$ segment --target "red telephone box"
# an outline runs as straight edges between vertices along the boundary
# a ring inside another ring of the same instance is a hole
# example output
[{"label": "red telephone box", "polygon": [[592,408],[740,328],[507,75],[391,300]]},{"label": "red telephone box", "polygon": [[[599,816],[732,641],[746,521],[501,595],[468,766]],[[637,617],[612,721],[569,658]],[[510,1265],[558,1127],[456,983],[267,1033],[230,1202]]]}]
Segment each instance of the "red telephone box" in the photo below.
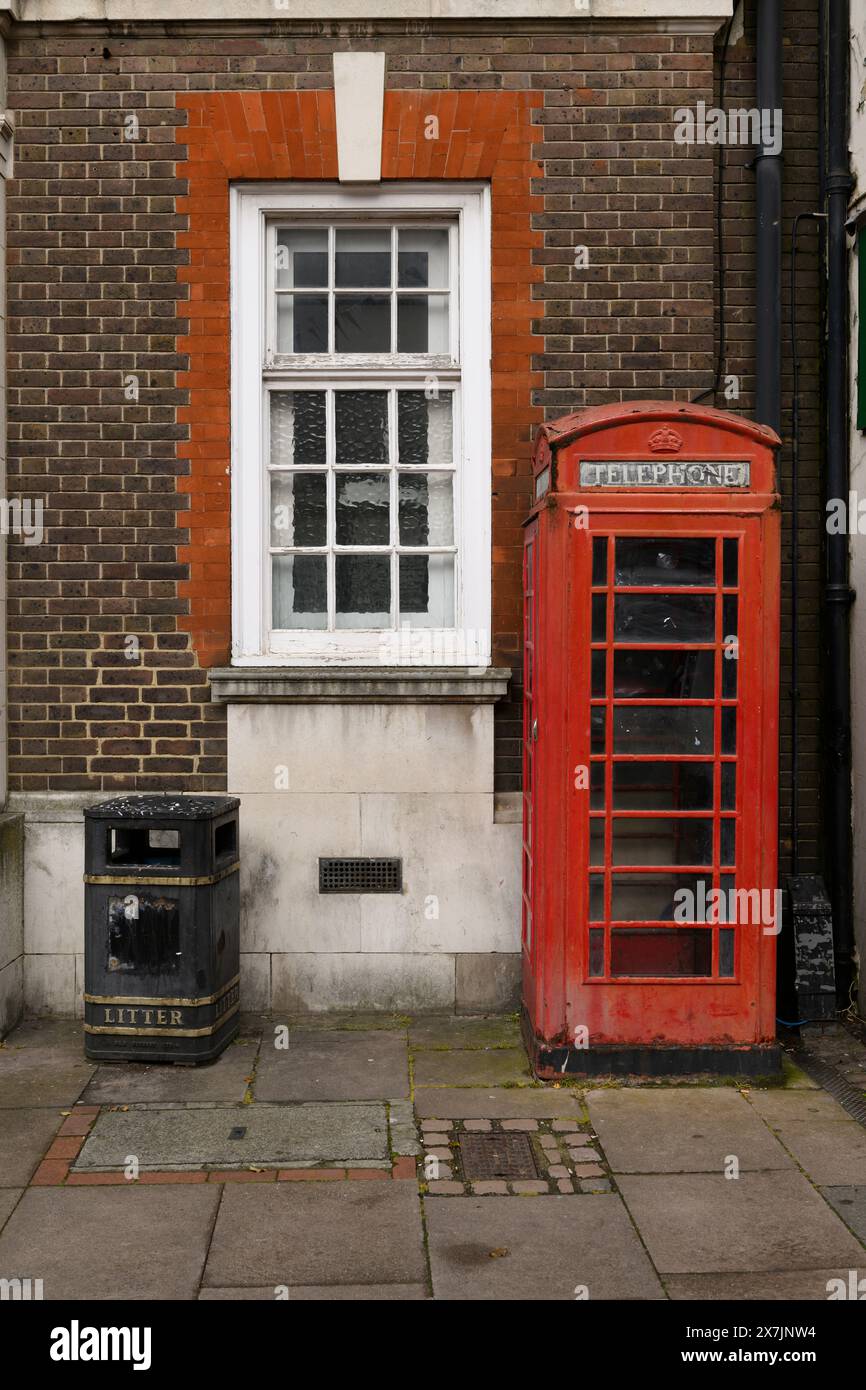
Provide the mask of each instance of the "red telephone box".
[{"label": "red telephone box", "polygon": [[584,410],[543,426],[534,455],[535,505],[526,523],[523,892],[524,1029],[536,1072],[765,1074],[779,1069],[775,1040],[775,956],[780,917],[777,889],[777,811],[780,516],[774,469],[775,432],[723,411],[677,403],[640,402]]}]

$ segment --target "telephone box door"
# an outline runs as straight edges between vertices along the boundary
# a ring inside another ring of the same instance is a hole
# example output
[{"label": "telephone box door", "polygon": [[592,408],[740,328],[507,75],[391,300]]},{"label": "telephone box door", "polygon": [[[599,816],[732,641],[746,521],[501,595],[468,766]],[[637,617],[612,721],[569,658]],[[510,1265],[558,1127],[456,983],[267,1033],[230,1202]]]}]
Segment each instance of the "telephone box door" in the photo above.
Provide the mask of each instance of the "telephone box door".
[{"label": "telephone box door", "polygon": [[761,705],[766,651],[761,517],[631,516],[601,518],[573,534],[572,623],[580,656],[570,662],[570,752],[576,772],[586,767],[588,798],[573,797],[568,828],[571,862],[588,865],[588,874],[569,879],[569,920],[581,926],[568,937],[567,1029],[573,1038],[583,1026],[595,1044],[664,1041],[702,1044],[773,1037],[772,992],[762,975],[773,968],[766,941],[777,933],[776,895],[763,858],[765,814],[776,809],[762,805],[762,759],[777,752],[766,747]]}]

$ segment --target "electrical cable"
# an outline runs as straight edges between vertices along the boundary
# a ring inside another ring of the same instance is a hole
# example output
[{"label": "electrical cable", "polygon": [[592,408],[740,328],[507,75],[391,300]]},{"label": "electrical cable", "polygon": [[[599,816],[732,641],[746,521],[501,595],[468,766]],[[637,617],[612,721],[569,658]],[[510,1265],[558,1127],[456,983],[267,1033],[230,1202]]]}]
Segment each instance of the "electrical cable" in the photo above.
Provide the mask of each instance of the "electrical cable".
[{"label": "electrical cable", "polygon": [[782,1019],[777,1017],[775,1021],[785,1027],[792,1028],[797,1028],[812,1024],[821,1023],[825,1024],[835,1021],[831,1019],[809,1019],[799,1020],[795,1022]]}]

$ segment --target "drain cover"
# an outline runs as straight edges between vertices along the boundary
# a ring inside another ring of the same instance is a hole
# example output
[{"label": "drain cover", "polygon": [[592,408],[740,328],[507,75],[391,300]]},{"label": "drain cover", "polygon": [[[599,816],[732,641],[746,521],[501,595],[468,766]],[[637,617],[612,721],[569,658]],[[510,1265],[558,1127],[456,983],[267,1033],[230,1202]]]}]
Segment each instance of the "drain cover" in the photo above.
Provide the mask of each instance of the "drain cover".
[{"label": "drain cover", "polygon": [[502,1134],[470,1135],[461,1136],[460,1147],[464,1177],[471,1180],[520,1179],[533,1179],[538,1176],[529,1139],[525,1134]]},{"label": "drain cover", "polygon": [[806,1049],[795,1049],[792,1054],[794,1061],[827,1091],[837,1099],[842,1107],[862,1126],[866,1129],[866,1098],[863,1093],[850,1084],[837,1068],[827,1063]]}]

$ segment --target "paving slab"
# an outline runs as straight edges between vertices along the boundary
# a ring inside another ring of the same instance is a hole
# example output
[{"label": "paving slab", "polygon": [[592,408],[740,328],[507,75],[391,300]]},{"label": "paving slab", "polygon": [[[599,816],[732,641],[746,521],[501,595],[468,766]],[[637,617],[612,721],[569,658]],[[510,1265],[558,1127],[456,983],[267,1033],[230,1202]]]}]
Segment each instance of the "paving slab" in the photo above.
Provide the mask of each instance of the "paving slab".
[{"label": "paving slab", "polygon": [[415,1123],[412,1101],[400,1099],[390,1099],[389,1104],[390,1136],[392,1152],[398,1156],[413,1156],[422,1152]]},{"label": "paving slab", "polygon": [[414,1057],[414,1077],[416,1086],[497,1086],[526,1083],[532,1078],[526,1053],[522,1048],[497,1048],[485,1050],[421,1051]]},{"label": "paving slab", "polygon": [[[420,1301],[429,1298],[427,1287],[420,1284],[377,1284],[361,1285],[344,1285],[290,1286],[289,1301]],[[202,1289],[199,1295],[199,1301],[275,1301],[275,1293],[273,1287],[260,1288]]]},{"label": "paving slab", "polygon": [[83,1022],[77,1019],[29,1018],[21,1021],[6,1037],[5,1044],[16,1047],[29,1047],[50,1048],[58,1052],[62,1051],[70,1055],[83,1054],[84,1039]]},{"label": "paving slab", "polygon": [[833,1097],[822,1090],[809,1092],[751,1091],[750,1098],[756,1110],[817,1186],[857,1185],[866,1179],[866,1131],[848,1115]]},{"label": "paving slab", "polygon": [[419,1198],[414,1183],[339,1181],[330,1183],[291,1183],[226,1187],[208,1258],[203,1284],[208,1287],[348,1285],[423,1284],[426,1277]]},{"label": "paving slab", "polygon": [[262,1105],[183,1110],[171,1108],[105,1112],[99,1116],[74,1165],[76,1171],[123,1168],[129,1155],[137,1156],[141,1169],[191,1169],[213,1164],[221,1167],[326,1162],[353,1163],[360,1160],[388,1162],[386,1115],[384,1105],[338,1104],[277,1106]]},{"label": "paving slab", "polygon": [[412,1021],[409,1030],[409,1039],[412,1050],[445,1049],[521,1047],[521,1036],[519,1023],[511,1017],[491,1016],[477,1017],[425,1016]]},{"label": "paving slab", "polygon": [[242,1011],[240,1016],[238,1037],[240,1040],[255,1041],[260,1038],[265,1029],[273,1026],[269,1014],[247,1013]]},{"label": "paving slab", "polygon": [[43,1280],[45,1300],[166,1299],[195,1299],[221,1189],[215,1185],[179,1188],[31,1188],[26,1191],[0,1234],[0,1272],[6,1277],[26,1275]]},{"label": "paving slab", "polygon": [[747,1272],[824,1268],[838,1263],[853,1268],[863,1261],[863,1249],[801,1173],[800,1172],[743,1172],[736,1181],[717,1174],[626,1175],[618,1177],[618,1185],[655,1267],[663,1274]]},{"label": "paving slab", "polygon": [[274,1036],[263,1035],[255,1085],[255,1099],[262,1101],[343,1101],[409,1097],[407,1045],[404,1034],[386,1031],[314,1031],[292,1027],[289,1032],[287,1049],[274,1047]]},{"label": "paving slab", "polygon": [[570,1118],[579,1122],[581,1117],[580,1106],[581,1093],[570,1088],[521,1087],[444,1089],[419,1087],[416,1091],[415,1108],[419,1118],[438,1117],[445,1119],[483,1118],[488,1119],[515,1118]]},{"label": "paving slab", "polygon": [[[842,1278],[847,1285],[850,1273],[848,1267],[828,1268],[823,1269],[779,1271],[765,1273],[682,1275],[666,1276],[665,1283],[669,1298],[675,1301],[691,1300],[780,1301],[787,1302],[792,1300],[827,1301],[829,1280]],[[862,1277],[864,1269],[856,1272]]]},{"label": "paving slab", "polygon": [[197,1103],[239,1103],[243,1100],[256,1060],[257,1040],[249,1039],[237,1044],[231,1044],[214,1063],[195,1067],[149,1064],[136,1062],[99,1064],[82,1097],[87,1104]]},{"label": "paving slab", "polygon": [[2,1229],[15,1207],[18,1200],[22,1194],[23,1189],[3,1188],[0,1192],[0,1231]]},{"label": "paving slab", "polygon": [[63,1121],[59,1111],[51,1108],[4,1110],[0,1125],[0,1188],[25,1186]]},{"label": "paving slab", "polygon": [[838,1213],[845,1223],[866,1246],[866,1185],[845,1186],[825,1187],[821,1189],[822,1194]]},{"label": "paving slab", "polygon": [[739,1091],[723,1088],[698,1088],[610,1089],[589,1092],[585,1098],[591,1119],[613,1172],[722,1172],[730,1155],[737,1157],[741,1169],[792,1169],[794,1163]]},{"label": "paving slab", "polygon": [[84,1058],[83,1030],[81,1024],[71,1021],[28,1021],[18,1026],[0,1045],[0,1109],[43,1107],[68,1107],[78,1100],[93,1073],[95,1065]]},{"label": "paving slab", "polygon": [[659,1300],[666,1296],[618,1196],[604,1195],[582,1199],[573,1196],[505,1197],[490,1195],[480,1197],[424,1198],[434,1297],[441,1300],[574,1300],[576,1286],[585,1285],[590,1299]]},{"label": "paving slab", "polygon": [[412,1019],[405,1015],[376,1012],[329,1011],[324,1013],[281,1014],[267,1019],[267,1026],[271,1029],[279,1023],[286,1023],[291,1029],[300,1028],[309,1031],[351,1030],[356,1031],[391,1031],[405,1034]]}]

